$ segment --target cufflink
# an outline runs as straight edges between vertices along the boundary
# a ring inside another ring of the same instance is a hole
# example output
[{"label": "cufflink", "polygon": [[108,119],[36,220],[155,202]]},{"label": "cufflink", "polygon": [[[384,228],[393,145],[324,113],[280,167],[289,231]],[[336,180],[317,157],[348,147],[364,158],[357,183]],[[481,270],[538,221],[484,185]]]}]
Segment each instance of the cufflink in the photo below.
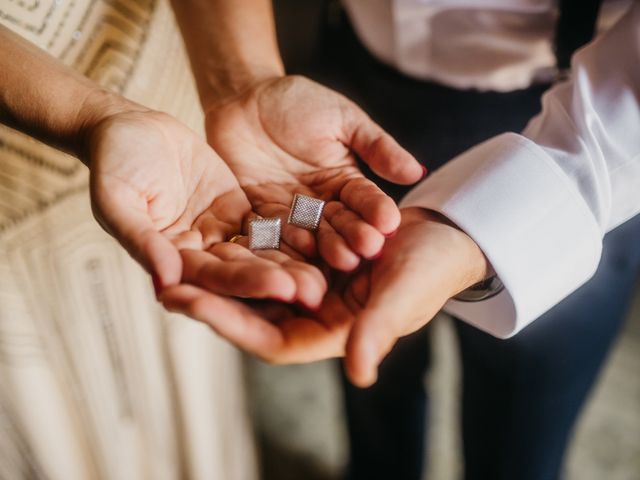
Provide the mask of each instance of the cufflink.
[{"label": "cufflink", "polygon": [[325,201],[300,194],[295,194],[292,203],[288,219],[288,223],[307,230],[315,230],[318,228],[325,205]]},{"label": "cufflink", "polygon": [[250,221],[249,226],[250,250],[279,249],[281,232],[281,218],[258,218]]}]

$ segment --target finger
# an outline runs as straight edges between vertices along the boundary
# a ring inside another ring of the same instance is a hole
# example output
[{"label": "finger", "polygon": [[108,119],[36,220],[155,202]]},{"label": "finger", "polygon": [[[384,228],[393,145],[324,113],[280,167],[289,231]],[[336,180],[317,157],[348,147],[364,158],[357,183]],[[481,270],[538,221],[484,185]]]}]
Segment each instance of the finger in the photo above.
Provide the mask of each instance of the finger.
[{"label": "finger", "polygon": [[369,284],[369,297],[364,308],[357,316],[347,344],[346,368],[349,376],[354,384],[365,387],[376,382],[378,365],[391,349],[399,337],[408,334],[411,328],[417,328],[416,317],[426,318],[432,302],[425,294],[428,290],[424,282],[419,283],[415,280],[424,277],[415,273],[415,267],[407,265],[383,268],[384,274],[374,279],[375,283]]},{"label": "finger", "polygon": [[344,143],[358,154],[358,155],[376,174],[385,179],[398,184],[413,184],[425,176],[426,170],[413,156],[399,145],[393,138],[374,122],[358,107],[351,103],[351,108],[346,109],[347,120]]},{"label": "finger", "polygon": [[364,388],[373,385],[377,379],[377,368],[384,357],[391,349],[399,337],[392,324],[392,317],[388,317],[385,313],[368,310],[362,310],[358,316],[351,331],[347,342],[345,364],[347,373],[353,384]]},{"label": "finger", "polygon": [[348,272],[354,271],[358,266],[360,262],[360,257],[355,253],[351,249],[343,237],[337,233],[329,223],[323,218],[317,232],[317,244],[320,255],[329,266],[337,270]]},{"label": "finger", "polygon": [[399,227],[401,219],[400,211],[394,201],[387,195],[376,185],[371,181],[365,178],[358,178],[348,181],[342,188],[340,194],[341,201],[384,235],[390,235]]},{"label": "finger", "polygon": [[375,228],[352,211],[348,209],[340,202],[328,202],[324,211],[324,217],[333,228],[345,239],[352,250],[356,253],[368,259],[375,257],[381,251],[385,240],[383,235]]},{"label": "finger", "polygon": [[282,348],[283,340],[280,330],[270,322],[264,319],[250,308],[235,300],[218,296],[192,285],[183,284],[166,289],[161,296],[161,300],[165,308],[170,311],[183,314],[207,324],[217,333],[239,348],[262,358],[266,358],[274,355]]},{"label": "finger", "polygon": [[185,250],[181,252],[184,264],[183,281],[206,289],[211,292],[222,295],[256,298],[271,298],[286,302],[295,300],[296,286],[294,279],[277,264],[257,257],[244,247],[231,243],[225,243],[216,245],[206,252],[195,250]]},{"label": "finger", "polygon": [[282,266],[285,271],[291,275],[296,283],[296,300],[301,303],[303,307],[314,311],[320,308],[323,297],[327,290],[327,283],[325,278],[321,272],[315,267],[309,264],[293,260],[282,252],[274,250],[255,251],[256,255],[274,262]]}]

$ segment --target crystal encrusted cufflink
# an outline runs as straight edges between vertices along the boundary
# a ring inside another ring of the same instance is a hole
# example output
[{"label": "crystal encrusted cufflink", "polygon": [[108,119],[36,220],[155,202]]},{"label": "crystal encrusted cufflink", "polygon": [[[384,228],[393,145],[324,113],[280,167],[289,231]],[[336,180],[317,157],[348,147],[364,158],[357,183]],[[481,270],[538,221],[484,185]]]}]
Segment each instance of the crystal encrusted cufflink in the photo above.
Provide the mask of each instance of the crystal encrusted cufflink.
[{"label": "crystal encrusted cufflink", "polygon": [[307,230],[315,230],[318,228],[325,205],[325,201],[300,194],[295,194],[288,219],[288,223]]},{"label": "crystal encrusted cufflink", "polygon": [[249,240],[251,250],[275,249],[279,249],[281,233],[281,218],[260,218],[249,221]]}]

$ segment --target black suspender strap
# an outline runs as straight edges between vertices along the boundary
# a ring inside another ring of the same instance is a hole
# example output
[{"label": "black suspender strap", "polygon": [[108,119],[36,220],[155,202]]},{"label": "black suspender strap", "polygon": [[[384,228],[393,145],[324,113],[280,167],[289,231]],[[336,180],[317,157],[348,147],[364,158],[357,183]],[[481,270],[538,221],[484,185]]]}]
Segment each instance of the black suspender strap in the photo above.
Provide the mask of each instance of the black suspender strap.
[{"label": "black suspender strap", "polygon": [[559,18],[556,26],[555,47],[557,66],[560,71],[564,71],[570,69],[570,61],[572,56],[575,51],[592,40],[595,33],[597,20],[602,0],[559,0]]}]

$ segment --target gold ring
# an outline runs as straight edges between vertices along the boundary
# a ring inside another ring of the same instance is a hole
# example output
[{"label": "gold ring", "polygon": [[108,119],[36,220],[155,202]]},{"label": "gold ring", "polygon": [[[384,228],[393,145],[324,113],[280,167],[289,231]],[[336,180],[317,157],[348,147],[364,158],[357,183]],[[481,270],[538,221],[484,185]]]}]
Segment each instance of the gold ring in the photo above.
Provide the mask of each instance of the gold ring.
[{"label": "gold ring", "polygon": [[228,242],[233,243],[238,243],[236,242],[245,236],[246,235],[239,234],[237,234],[233,236],[228,240]]}]

